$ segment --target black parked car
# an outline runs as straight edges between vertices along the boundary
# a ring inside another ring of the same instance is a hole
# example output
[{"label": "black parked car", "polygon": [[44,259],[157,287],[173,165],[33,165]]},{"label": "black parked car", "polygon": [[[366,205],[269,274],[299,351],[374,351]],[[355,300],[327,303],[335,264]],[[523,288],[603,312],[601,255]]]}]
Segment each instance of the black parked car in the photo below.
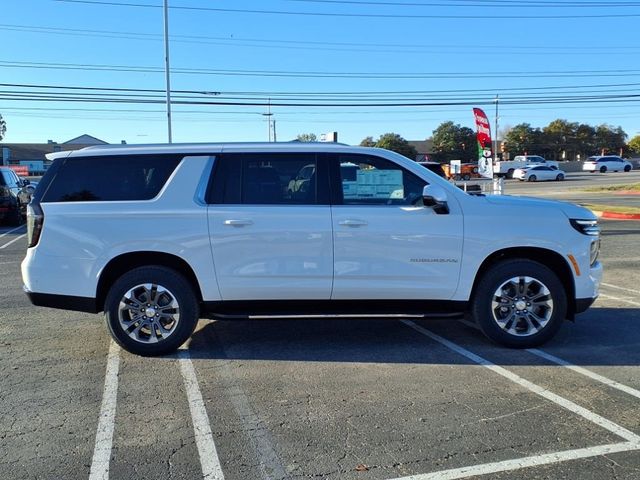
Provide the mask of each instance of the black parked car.
[{"label": "black parked car", "polygon": [[25,187],[29,185],[29,181],[20,179],[14,171],[6,167],[0,167],[0,221],[13,225],[17,225],[21,224],[26,216],[26,208],[31,199],[31,194]]}]

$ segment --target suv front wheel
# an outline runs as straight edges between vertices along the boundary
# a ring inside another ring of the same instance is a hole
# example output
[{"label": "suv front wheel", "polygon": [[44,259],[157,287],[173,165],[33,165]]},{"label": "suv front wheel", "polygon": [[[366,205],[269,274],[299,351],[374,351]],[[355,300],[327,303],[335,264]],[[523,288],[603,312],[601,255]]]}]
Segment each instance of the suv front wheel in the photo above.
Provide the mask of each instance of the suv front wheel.
[{"label": "suv front wheel", "polygon": [[477,286],[471,306],[472,317],[486,336],[497,343],[513,348],[529,348],[543,344],[554,336],[562,324],[567,312],[567,302],[565,289],[556,274],[544,265],[530,260],[516,259],[501,262],[484,274]]},{"label": "suv front wheel", "polygon": [[162,355],[173,352],[188,339],[194,330],[199,316],[198,300],[189,282],[175,270],[160,266],[147,266],[134,269],[126,273],[116,280],[107,294],[104,308],[107,326],[115,341],[123,348],[132,353],[144,356]]}]

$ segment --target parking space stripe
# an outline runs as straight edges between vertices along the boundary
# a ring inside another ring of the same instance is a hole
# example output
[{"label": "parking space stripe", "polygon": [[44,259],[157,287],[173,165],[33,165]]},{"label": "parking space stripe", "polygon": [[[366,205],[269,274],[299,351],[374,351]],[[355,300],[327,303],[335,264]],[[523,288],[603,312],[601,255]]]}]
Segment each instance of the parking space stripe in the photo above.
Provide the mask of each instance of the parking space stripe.
[{"label": "parking space stripe", "polygon": [[113,435],[115,423],[115,418],[117,398],[119,364],[120,358],[120,349],[114,341],[111,341],[108,354],[103,395],[98,424],[93,455],[90,472],[89,480],[107,480],[109,476],[109,463],[111,455]]},{"label": "parking space stripe", "polygon": [[281,461],[274,448],[272,438],[268,430],[258,416],[251,407],[249,400],[235,380],[232,372],[227,362],[221,365],[219,372],[223,380],[227,387],[228,396],[244,426],[247,432],[251,432],[250,439],[253,445],[257,457],[261,478],[266,480],[271,479],[284,479],[289,477],[284,468]]},{"label": "parking space stripe", "polygon": [[632,305],[636,306],[640,306],[640,302],[636,302],[613,296],[601,293],[600,292],[600,297],[604,298],[618,301]]},{"label": "parking space stripe", "polygon": [[611,284],[602,282],[601,285],[607,287],[617,289],[634,293],[640,295],[640,290],[636,290],[618,286],[616,285]]},{"label": "parking space stripe", "polygon": [[209,421],[195,371],[188,350],[182,347],[178,354],[178,360],[181,372],[183,377],[193,424],[195,438],[200,460],[204,480],[223,480],[224,478],[222,470],[212,434]]},{"label": "parking space stripe", "polygon": [[444,338],[408,320],[402,320],[403,323],[424,335],[476,363],[500,375],[530,391],[572,412],[628,441],[637,444],[640,449],[640,436],[609,420],[578,405],[573,402],[529,381],[504,368],[499,366]]},{"label": "parking space stripe", "polygon": [[560,358],[543,351],[536,349],[527,349],[527,351],[542,358],[567,368],[580,374],[604,384],[610,387],[621,391],[640,399],[640,391],[620,383],[598,374],[587,369],[572,364]]},{"label": "parking space stripe", "polygon": [[466,478],[474,476],[495,473],[580,459],[620,452],[640,450],[640,436],[611,421],[592,412],[517,375],[426,329],[409,320],[401,320],[406,325],[446,347],[476,363],[508,379],[534,393],[546,399],[627,440],[626,442],[617,443],[551,453],[547,453],[509,460],[409,476],[398,478],[393,480],[449,480]]},{"label": "parking space stripe", "polygon": [[[551,354],[538,349],[526,349],[526,351],[530,353],[567,368],[575,372],[597,381],[615,389],[619,390],[635,397],[640,398],[640,391],[638,390],[605,377],[585,368],[574,365],[567,361]],[[460,322],[472,328],[479,330],[475,324],[462,319]]]},{"label": "parking space stripe", "polygon": [[23,227],[21,224],[20,226],[16,227],[1,234],[0,233],[0,238],[1,238]]},{"label": "parking space stripe", "polygon": [[446,470],[424,474],[419,474],[398,478],[393,480],[448,480],[461,479],[475,476],[516,470],[524,468],[546,465],[568,461],[587,458],[615,453],[637,450],[640,449],[640,445],[632,442],[619,443],[544,454],[504,461]]},{"label": "parking space stripe", "polygon": [[22,238],[26,236],[26,233],[23,234],[17,237],[5,244],[1,246],[0,245],[0,249],[4,249],[5,248]]}]

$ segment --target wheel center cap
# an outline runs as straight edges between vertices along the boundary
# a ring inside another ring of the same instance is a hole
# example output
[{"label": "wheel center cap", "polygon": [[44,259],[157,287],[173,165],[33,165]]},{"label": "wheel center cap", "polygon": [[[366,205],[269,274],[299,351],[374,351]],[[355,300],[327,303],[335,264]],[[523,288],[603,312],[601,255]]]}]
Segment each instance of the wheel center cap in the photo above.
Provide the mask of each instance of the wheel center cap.
[{"label": "wheel center cap", "polygon": [[154,317],[156,314],[156,309],[152,307],[149,307],[145,309],[145,315],[148,317]]},{"label": "wheel center cap", "polygon": [[526,307],[526,302],[522,300],[518,300],[515,304],[517,310],[524,310]]}]

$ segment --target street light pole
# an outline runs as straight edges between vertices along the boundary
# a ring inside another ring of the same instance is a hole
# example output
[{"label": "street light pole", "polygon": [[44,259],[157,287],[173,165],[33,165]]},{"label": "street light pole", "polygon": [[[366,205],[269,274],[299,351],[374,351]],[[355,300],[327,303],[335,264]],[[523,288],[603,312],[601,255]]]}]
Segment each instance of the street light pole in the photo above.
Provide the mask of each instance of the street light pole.
[{"label": "street light pole", "polygon": [[170,82],[170,71],[169,48],[168,16],[168,0],[164,0],[164,33],[165,55],[165,64],[166,86],[166,104],[167,116],[168,138],[168,143],[172,143],[172,135],[171,112]]}]

